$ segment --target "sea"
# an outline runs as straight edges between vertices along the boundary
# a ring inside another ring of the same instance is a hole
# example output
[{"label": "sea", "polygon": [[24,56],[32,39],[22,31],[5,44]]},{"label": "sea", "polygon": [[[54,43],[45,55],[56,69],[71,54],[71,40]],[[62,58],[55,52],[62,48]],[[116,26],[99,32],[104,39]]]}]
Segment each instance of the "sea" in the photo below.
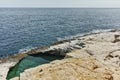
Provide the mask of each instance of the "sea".
[{"label": "sea", "polygon": [[30,50],[39,47],[50,45],[55,42],[60,40],[65,39],[71,38],[75,36],[82,35],[88,33],[99,31],[103,31],[113,29],[120,29],[120,9],[110,8],[109,9],[105,8],[104,9],[98,8],[0,8],[0,58],[6,57],[18,54],[29,51]]}]

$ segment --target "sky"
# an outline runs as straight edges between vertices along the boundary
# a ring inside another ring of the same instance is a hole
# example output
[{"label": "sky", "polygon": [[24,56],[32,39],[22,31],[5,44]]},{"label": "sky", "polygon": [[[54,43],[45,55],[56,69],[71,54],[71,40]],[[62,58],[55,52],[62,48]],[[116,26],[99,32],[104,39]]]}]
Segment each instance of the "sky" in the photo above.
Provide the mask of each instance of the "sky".
[{"label": "sky", "polygon": [[49,7],[47,8],[52,7],[56,7],[54,8],[61,7],[71,7],[75,8],[73,7],[84,8],[120,8],[120,0],[0,0],[0,7]]}]

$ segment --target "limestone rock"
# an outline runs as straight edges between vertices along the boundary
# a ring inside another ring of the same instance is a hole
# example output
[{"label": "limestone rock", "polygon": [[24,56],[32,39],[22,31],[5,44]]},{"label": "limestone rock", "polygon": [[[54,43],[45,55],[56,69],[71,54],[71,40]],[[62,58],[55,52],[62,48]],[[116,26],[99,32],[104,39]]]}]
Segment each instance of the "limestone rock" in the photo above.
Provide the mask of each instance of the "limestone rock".
[{"label": "limestone rock", "polygon": [[5,63],[1,63],[0,66],[0,80],[6,80],[6,77],[9,70],[9,68],[13,67],[17,62],[7,62]]},{"label": "limestone rock", "polygon": [[[10,80],[120,80],[120,30],[115,30],[113,31],[106,32],[100,33],[96,33],[91,35],[87,35],[80,37],[78,37],[70,41],[61,43],[62,44],[57,44],[49,47],[46,49],[42,50],[42,51],[42,53],[48,52],[46,53],[64,55],[65,57],[65,59],[61,60],[57,60],[52,62],[48,64],[41,65],[30,69],[25,70],[19,77]],[[37,53],[40,53],[41,51],[41,50],[37,49]],[[81,43],[85,44],[81,46]]]},{"label": "limestone rock", "polygon": [[27,70],[23,73],[21,74],[19,79],[10,79],[13,80],[111,80],[113,79],[112,75],[112,71],[110,71],[107,67],[100,63],[95,59],[91,58],[86,58],[82,59],[78,58],[70,58],[68,59],[64,59],[60,61],[55,61],[49,64],[44,65],[33,68]]}]

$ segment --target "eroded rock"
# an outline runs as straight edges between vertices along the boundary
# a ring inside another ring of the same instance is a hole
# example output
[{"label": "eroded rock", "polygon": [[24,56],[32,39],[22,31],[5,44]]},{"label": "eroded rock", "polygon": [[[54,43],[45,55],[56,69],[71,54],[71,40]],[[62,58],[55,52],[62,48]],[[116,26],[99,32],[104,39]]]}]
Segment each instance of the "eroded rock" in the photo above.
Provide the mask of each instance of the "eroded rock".
[{"label": "eroded rock", "polygon": [[[21,74],[22,75],[18,78],[21,80],[112,80],[113,76],[112,78],[112,71],[111,71],[105,66],[100,63],[96,60],[92,58],[86,58],[82,59],[78,58],[68,58],[70,59],[66,59],[59,61],[55,61],[49,64],[44,65],[36,67],[36,68],[26,70],[25,72]],[[15,79],[10,79],[13,80],[18,80],[14,78]]]},{"label": "eroded rock", "polygon": [[[46,49],[43,50],[39,49],[33,50],[33,52],[28,54],[44,53],[46,52],[51,54],[55,54],[67,56],[62,60],[57,60],[52,62],[48,64],[41,65],[34,68],[28,69],[23,72],[19,77],[10,80],[120,80],[120,43],[119,38],[120,32],[119,30],[115,30],[115,31],[106,32],[93,34],[91,35],[86,35],[82,37],[77,37],[77,38],[67,42],[68,41],[60,43],[62,44],[57,44],[46,48]],[[77,44],[82,44],[80,43],[84,43],[84,46],[79,45]]]}]

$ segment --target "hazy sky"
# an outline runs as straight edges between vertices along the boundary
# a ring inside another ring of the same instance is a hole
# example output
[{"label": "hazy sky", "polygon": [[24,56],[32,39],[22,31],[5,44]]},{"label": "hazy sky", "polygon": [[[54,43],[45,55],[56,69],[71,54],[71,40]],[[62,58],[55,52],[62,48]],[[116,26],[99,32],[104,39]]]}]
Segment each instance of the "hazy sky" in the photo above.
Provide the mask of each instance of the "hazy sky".
[{"label": "hazy sky", "polygon": [[120,0],[0,0],[0,7],[114,7],[112,8],[119,7],[120,9]]}]

